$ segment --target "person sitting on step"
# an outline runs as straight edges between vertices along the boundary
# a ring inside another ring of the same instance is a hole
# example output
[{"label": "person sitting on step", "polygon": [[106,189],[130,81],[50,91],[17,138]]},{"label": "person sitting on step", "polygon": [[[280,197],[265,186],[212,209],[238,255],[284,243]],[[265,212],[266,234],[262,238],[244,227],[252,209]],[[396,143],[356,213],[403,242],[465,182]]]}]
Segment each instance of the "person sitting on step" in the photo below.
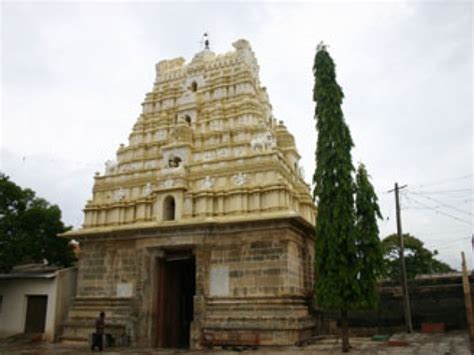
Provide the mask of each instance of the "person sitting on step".
[{"label": "person sitting on step", "polygon": [[91,350],[94,351],[97,346],[100,352],[103,350],[103,338],[105,327],[105,314],[104,312],[100,312],[99,317],[96,321],[95,324],[95,333],[93,333]]}]

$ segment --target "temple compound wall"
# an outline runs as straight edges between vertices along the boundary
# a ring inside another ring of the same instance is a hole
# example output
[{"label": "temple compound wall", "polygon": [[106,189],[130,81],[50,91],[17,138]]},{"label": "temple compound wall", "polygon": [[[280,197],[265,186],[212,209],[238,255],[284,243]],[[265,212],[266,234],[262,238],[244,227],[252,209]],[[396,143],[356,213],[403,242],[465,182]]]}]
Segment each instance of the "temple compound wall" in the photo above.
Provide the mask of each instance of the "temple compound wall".
[{"label": "temple compound wall", "polygon": [[282,345],[293,344],[312,335],[315,323],[310,313],[313,285],[314,225],[315,208],[310,197],[309,187],[304,181],[294,140],[284,125],[273,117],[266,90],[259,83],[257,62],[248,42],[241,39],[234,43],[234,51],[218,56],[206,48],[188,64],[181,58],[159,62],[153,91],[146,95],[142,113],[133,128],[128,145],[119,146],[116,160],[107,161],[104,175],[96,173],[92,199],[86,204],[84,228],[63,235],[80,241],[81,253],[78,264],[77,296],[64,326],[63,341],[85,341],[93,328],[93,320],[101,310],[106,312],[108,329],[116,339],[116,343],[174,348],[179,347],[197,348],[215,345]]}]

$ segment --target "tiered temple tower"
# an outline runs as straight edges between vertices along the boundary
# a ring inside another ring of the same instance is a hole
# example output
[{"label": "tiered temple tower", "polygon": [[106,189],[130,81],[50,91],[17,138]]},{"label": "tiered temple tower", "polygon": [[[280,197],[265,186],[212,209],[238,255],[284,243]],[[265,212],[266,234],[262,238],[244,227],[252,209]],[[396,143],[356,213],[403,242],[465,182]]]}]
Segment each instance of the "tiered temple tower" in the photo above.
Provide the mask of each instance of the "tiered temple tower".
[{"label": "tiered temple tower", "polygon": [[314,208],[308,185],[304,182],[294,139],[282,122],[275,121],[265,88],[259,82],[257,61],[247,40],[238,40],[233,45],[236,50],[218,56],[208,49],[200,51],[188,65],[183,58],[161,61],[156,66],[156,77],[152,92],[148,93],[142,105],[143,111],[134,126],[127,145],[120,145],[116,159],[107,162],[104,175],[96,173],[92,199],[86,203],[84,228],[64,234],[81,242],[77,297],[65,324],[63,340],[83,341],[93,326],[92,319],[100,309],[109,314],[108,323],[118,339],[130,339],[132,343],[144,346],[177,347],[188,346],[195,348],[211,343],[291,344],[310,335],[315,324],[308,311],[313,288]]}]

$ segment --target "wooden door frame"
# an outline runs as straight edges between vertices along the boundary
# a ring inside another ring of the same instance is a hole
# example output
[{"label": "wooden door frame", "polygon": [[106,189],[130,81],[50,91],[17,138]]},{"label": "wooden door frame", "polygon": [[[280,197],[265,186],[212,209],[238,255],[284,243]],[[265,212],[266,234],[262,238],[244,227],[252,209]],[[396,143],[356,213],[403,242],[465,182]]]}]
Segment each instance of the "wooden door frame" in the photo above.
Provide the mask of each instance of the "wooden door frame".
[{"label": "wooden door frame", "polygon": [[42,333],[46,333],[47,322],[48,312],[49,295],[47,294],[26,294],[26,304],[24,320],[24,325],[23,327],[24,333],[27,333],[28,321],[28,314],[29,309],[31,310],[32,303],[29,302],[35,298],[41,298],[45,301],[44,308],[44,320],[41,322],[43,323],[42,328],[43,328]]},{"label": "wooden door frame", "polygon": [[163,322],[162,314],[159,312],[160,308],[160,301],[163,302],[160,290],[162,286],[161,283],[166,281],[160,275],[163,269],[160,265],[160,263],[164,263],[168,257],[172,257],[178,255],[189,255],[194,258],[195,266],[195,278],[196,280],[197,260],[195,253],[196,249],[196,245],[183,245],[185,246],[173,247],[164,247],[157,249],[151,260],[153,276],[152,306],[151,343],[154,347],[160,347],[163,343],[157,333],[161,332],[160,327]]},{"label": "wooden door frame", "polygon": [[164,322],[164,313],[160,311],[164,306],[164,299],[165,275],[165,269],[166,257],[157,257],[156,260],[156,290],[154,302],[156,305],[156,310],[157,310],[155,323],[156,323],[155,330],[155,339],[156,347],[160,348],[164,347],[164,332],[165,332],[163,324]]}]

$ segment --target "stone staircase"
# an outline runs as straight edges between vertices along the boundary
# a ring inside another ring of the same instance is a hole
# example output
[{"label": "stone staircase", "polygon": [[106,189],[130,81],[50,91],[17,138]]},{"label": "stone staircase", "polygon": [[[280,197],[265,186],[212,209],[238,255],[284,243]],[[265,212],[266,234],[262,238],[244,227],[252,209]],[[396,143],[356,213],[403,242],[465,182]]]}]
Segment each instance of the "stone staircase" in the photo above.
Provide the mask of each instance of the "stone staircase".
[{"label": "stone staircase", "polygon": [[130,298],[108,298],[76,297],[72,305],[69,310],[67,318],[62,327],[62,333],[59,337],[59,341],[63,343],[78,343],[83,344],[89,342],[90,335],[95,331],[95,320],[99,317],[99,313],[103,311],[106,315],[105,322],[105,333],[112,334],[117,343],[126,343],[132,329],[133,320],[131,314],[131,302]]}]

